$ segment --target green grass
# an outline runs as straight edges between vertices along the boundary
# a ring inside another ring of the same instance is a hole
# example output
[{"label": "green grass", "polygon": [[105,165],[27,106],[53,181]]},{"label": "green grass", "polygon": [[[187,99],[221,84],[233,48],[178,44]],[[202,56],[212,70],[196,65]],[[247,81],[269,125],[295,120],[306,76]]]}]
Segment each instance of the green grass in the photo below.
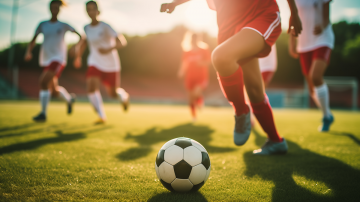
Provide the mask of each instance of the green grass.
[{"label": "green grass", "polygon": [[[38,112],[40,105],[36,102],[0,102],[0,201],[58,201],[62,200],[85,201],[259,201],[359,201],[360,177],[360,113],[341,111],[334,111],[335,122],[330,133],[318,133],[317,129],[322,114],[316,110],[273,110],[279,132],[287,139],[289,146],[289,153],[285,155],[264,157],[252,155],[252,150],[259,148],[265,141],[265,134],[257,124],[248,142],[243,147],[237,147],[232,143],[233,113],[231,108],[206,108],[199,114],[199,121],[192,125],[190,121],[188,108],[184,106],[150,105],[133,105],[128,113],[123,113],[119,105],[107,104],[105,107],[109,122],[105,125],[91,125],[97,117],[88,103],[78,103],[72,116],[65,115],[65,103],[50,103],[47,123],[33,123],[30,118]],[[209,179],[199,192],[188,194],[174,194],[166,190],[157,179],[154,167],[155,158],[158,151],[166,141],[181,136],[192,138],[200,142],[208,150],[212,165],[212,170]]]}]

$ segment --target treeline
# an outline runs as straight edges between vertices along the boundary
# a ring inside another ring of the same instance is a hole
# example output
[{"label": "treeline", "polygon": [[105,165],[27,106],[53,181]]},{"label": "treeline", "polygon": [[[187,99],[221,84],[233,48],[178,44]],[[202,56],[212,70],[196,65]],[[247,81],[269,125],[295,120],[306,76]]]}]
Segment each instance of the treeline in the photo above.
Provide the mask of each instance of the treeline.
[{"label": "treeline", "polygon": [[[159,77],[163,76],[170,77],[175,77],[180,63],[182,53],[181,44],[184,34],[187,30],[184,26],[179,26],[167,33],[161,33],[151,34],[144,36],[126,36],[128,42],[128,46],[120,50],[119,53],[121,60],[123,75],[129,74],[146,75]],[[332,53],[331,62],[325,76],[356,76],[360,81],[360,25],[357,23],[349,23],[343,21],[332,25],[336,39],[335,44],[335,48]],[[303,82],[299,61],[291,58],[288,53],[288,36],[284,32],[277,41],[278,59],[278,70],[274,78],[274,82],[278,83]],[[38,61],[38,57],[40,45],[36,45],[33,52],[33,60],[26,63],[23,59],[27,44],[18,42],[15,46],[15,63],[20,69],[25,68],[39,68]],[[75,70],[72,65],[72,59],[69,55],[68,63],[66,71],[86,71],[86,58],[89,51],[85,51],[83,67],[79,70]],[[0,68],[6,68],[7,64],[9,48],[0,51]],[[212,50],[216,47],[216,39],[204,34],[204,41],[208,43]],[[215,72],[211,71],[212,78],[215,79]]]}]

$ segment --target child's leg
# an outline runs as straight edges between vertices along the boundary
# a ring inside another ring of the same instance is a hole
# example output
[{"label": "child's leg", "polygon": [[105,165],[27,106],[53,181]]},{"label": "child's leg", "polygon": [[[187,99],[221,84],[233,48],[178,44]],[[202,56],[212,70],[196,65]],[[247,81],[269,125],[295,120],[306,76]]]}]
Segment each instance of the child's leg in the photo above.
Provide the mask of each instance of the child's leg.
[{"label": "child's leg", "polygon": [[232,37],[227,40],[221,44],[214,50],[212,55],[212,59],[214,66],[218,73],[219,79],[223,92],[230,103],[234,107],[235,113],[238,117],[243,114],[247,114],[249,110],[245,103],[243,88],[243,70],[239,66],[239,62],[244,65],[249,58],[253,57],[263,50],[265,46],[265,42],[263,37],[255,31],[250,29],[243,29]]},{"label": "child's leg", "polygon": [[44,71],[41,76],[40,79],[40,94],[41,112],[42,114],[46,115],[47,110],[47,106],[50,100],[51,95],[50,86],[51,83],[56,74],[55,72],[51,71]]},{"label": "child's leg", "polygon": [[100,78],[96,77],[88,77],[86,83],[87,81],[87,86],[88,96],[91,103],[95,109],[101,119],[105,121],[106,117],[103,107],[103,103],[101,95],[99,91],[100,83]]},{"label": "child's leg", "polygon": [[274,142],[281,142],[282,140],[279,135],[276,129],[274,121],[271,107],[264,91],[264,87],[262,78],[259,67],[258,59],[253,59],[242,66],[244,73],[244,78],[246,90],[248,94],[253,112],[259,123],[267,134],[269,139]]},{"label": "child's leg", "polygon": [[71,102],[71,97],[67,90],[63,87],[58,85],[58,78],[56,77],[54,77],[51,82],[50,85],[51,91],[53,96],[55,97],[59,97],[66,101],[67,103]]},{"label": "child's leg", "polygon": [[324,117],[328,118],[332,117],[329,105],[329,93],[327,85],[323,80],[323,76],[327,67],[327,63],[323,60],[318,59],[313,61],[311,70],[312,70],[310,75],[313,83],[315,87],[315,92],[319,101],[319,104],[324,116]]}]

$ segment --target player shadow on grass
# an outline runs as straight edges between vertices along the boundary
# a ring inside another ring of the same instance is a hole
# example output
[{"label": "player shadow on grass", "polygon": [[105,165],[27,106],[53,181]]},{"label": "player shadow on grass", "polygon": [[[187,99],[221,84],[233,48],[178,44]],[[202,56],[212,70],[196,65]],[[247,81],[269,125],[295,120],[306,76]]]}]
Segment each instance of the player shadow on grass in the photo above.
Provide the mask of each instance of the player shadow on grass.
[{"label": "player shadow on grass", "polygon": [[[108,127],[104,127],[100,128],[97,128],[85,131],[68,133],[69,132],[63,132],[63,130],[57,130],[52,132],[57,135],[56,137],[52,137],[41,139],[39,139],[27,142],[19,143],[7,146],[0,148],[0,155],[20,151],[32,150],[45,145],[49,144],[53,144],[72,141],[75,141],[86,138],[86,134],[97,132],[106,129],[110,128]],[[66,130],[83,129],[83,126],[78,126],[80,127],[74,127],[64,129]]]},{"label": "player shadow on grass", "polygon": [[[57,129],[63,128],[67,125],[65,123],[54,125],[49,125],[51,126],[46,125],[41,127],[42,128],[38,128],[30,130],[28,128],[32,126],[36,126],[40,125],[35,123],[33,124],[27,124],[16,126],[11,127],[3,128],[0,129],[0,139],[3,138],[19,136],[21,136],[29,134],[44,132],[44,131],[47,132],[53,131]],[[5,134],[1,134],[3,130],[7,132]]]},{"label": "player shadow on grass", "polygon": [[199,202],[205,202],[209,201],[199,192],[183,193],[181,193],[164,192],[159,194],[158,194],[149,199],[148,202],[160,202],[177,201],[181,201],[192,202],[190,201]]},{"label": "player shadow on grass", "polygon": [[354,135],[350,133],[344,132],[330,131],[331,132],[327,132],[332,135],[342,136],[346,136],[350,138],[352,140],[357,144],[360,146],[360,140]]},{"label": "player shadow on grass", "polygon": [[[210,153],[216,153],[229,152],[235,150],[235,148],[225,147],[218,147],[210,145],[210,141],[212,140],[211,135],[214,131],[207,126],[203,125],[192,125],[194,124],[185,124],[179,125],[169,129],[163,129],[153,128],[149,129],[144,133],[140,135],[135,135],[128,133],[124,140],[133,140],[139,144],[139,146],[131,148],[118,154],[116,157],[123,161],[135,160],[146,156],[155,149],[155,148],[151,146],[160,142],[166,142],[172,139],[179,137],[187,137],[195,140],[201,143],[206,149]],[[157,150],[161,148],[156,148]]]},{"label": "player shadow on grass", "polygon": [[[360,177],[360,171],[355,169],[339,160],[321,155],[300,147],[298,144],[287,140],[289,151],[287,155],[263,156],[254,156],[251,151],[244,154],[244,160],[246,164],[246,168],[245,175],[249,177],[254,177],[259,176],[266,181],[271,181],[274,185],[272,192],[272,201],[355,201],[359,199],[358,188]],[[259,146],[264,143],[265,138],[259,134],[256,130],[252,130],[256,138],[255,143]],[[327,188],[320,190],[321,194],[313,192],[303,186],[310,187],[315,190],[319,183],[324,184]],[[307,181],[306,183],[302,180],[304,177]]]}]

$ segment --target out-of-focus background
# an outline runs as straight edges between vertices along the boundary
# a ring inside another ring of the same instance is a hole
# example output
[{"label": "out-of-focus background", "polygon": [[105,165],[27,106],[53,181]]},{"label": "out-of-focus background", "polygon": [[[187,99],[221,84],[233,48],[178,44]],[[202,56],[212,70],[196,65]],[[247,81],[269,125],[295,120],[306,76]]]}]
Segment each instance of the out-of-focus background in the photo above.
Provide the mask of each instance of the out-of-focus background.
[{"label": "out-of-focus background", "polygon": [[[189,30],[203,33],[205,40],[213,50],[216,46],[216,35],[217,31],[216,18],[216,13],[208,8],[205,0],[194,0],[177,8],[172,15],[159,12],[160,5],[167,0],[98,0],[101,13],[99,18],[109,24],[119,33],[125,34],[129,45],[119,51],[122,66],[121,85],[131,94],[133,102],[160,103],[173,103],[177,104],[186,103],[186,93],[183,86],[183,82],[177,78],[176,73],[179,67],[182,53],[180,44],[185,32]],[[27,44],[31,40],[38,24],[42,21],[50,19],[49,0],[0,0],[0,99],[37,99],[39,89],[38,84],[39,76],[42,70],[38,64],[38,57],[42,36],[38,38],[38,44],[33,51],[33,60],[26,63],[23,59]],[[334,0],[331,4],[331,10],[330,15],[336,40],[329,67],[325,75],[330,91],[330,104],[332,108],[351,109],[356,109],[360,102],[359,95],[358,81],[360,77],[360,1],[348,0]],[[290,13],[286,0],[278,0],[282,21],[283,33],[277,41],[278,61],[278,69],[267,91],[271,104],[275,107],[283,107],[304,108],[315,107],[308,95],[301,72],[299,61],[291,58],[287,52],[288,37],[286,33]],[[72,64],[72,59],[69,55],[68,63],[59,81],[69,92],[76,93],[79,100],[86,100],[85,82],[86,62],[87,50],[82,68],[77,71]],[[85,0],[68,0],[68,6],[61,9],[59,20],[69,24],[84,35],[83,27],[90,22],[85,10]],[[219,106],[228,105],[219,87],[214,70],[210,67],[210,83],[205,92],[205,104],[213,106]],[[75,34],[67,33],[65,38],[69,48],[79,39]]]}]

